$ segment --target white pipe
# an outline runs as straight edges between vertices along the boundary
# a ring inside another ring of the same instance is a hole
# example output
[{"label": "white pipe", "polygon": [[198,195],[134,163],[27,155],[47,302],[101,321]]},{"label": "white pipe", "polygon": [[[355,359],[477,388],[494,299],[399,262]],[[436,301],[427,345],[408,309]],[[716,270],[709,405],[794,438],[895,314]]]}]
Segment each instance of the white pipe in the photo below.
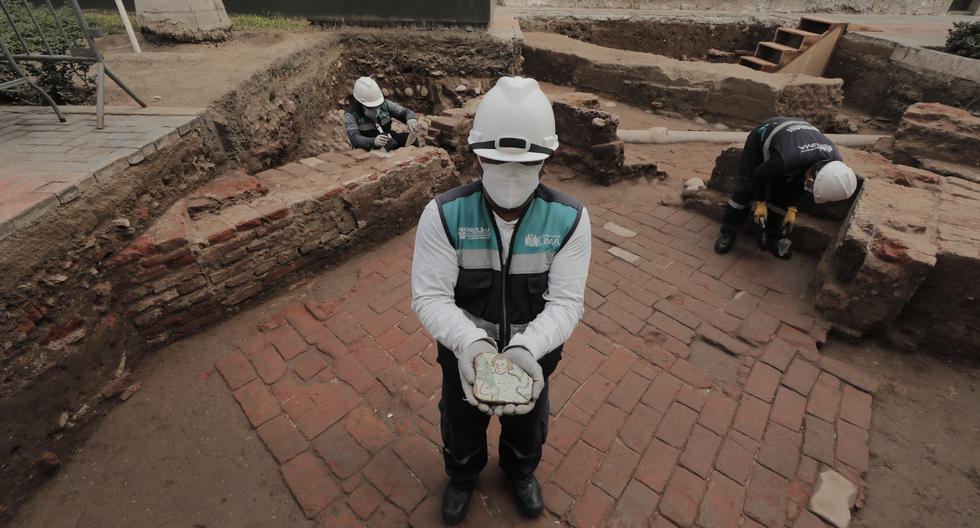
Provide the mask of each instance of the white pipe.
[{"label": "white pipe", "polygon": [[[617,134],[625,143],[648,144],[664,144],[694,142],[713,143],[723,144],[744,142],[747,132],[719,131],[679,131],[669,130],[665,127],[654,127],[644,130],[631,130],[619,129]],[[837,145],[849,147],[862,147],[869,146],[879,139],[888,136],[878,135],[840,134],[827,134],[827,137]]]},{"label": "white pipe", "polygon": [[136,53],[141,53],[141,49],[124,6],[122,0],[114,0],[123,22],[125,28],[130,41],[133,48]]}]

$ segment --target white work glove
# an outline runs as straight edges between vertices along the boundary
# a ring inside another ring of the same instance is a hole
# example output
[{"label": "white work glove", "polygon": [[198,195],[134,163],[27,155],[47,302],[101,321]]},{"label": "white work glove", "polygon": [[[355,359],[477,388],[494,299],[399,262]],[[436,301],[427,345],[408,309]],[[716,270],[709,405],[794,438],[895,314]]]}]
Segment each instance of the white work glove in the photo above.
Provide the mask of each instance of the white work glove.
[{"label": "white work glove", "polygon": [[[521,346],[512,346],[505,349],[502,354],[514,364],[522,369],[529,375],[533,382],[532,389],[531,400],[526,404],[521,405],[509,404],[498,406],[494,410],[494,414],[514,414],[521,415],[529,413],[534,407],[539,396],[544,387],[545,383],[543,372],[541,367],[534,355],[526,348]],[[496,412],[499,408],[500,413]]]},{"label": "white work glove", "polygon": [[374,138],[373,147],[376,149],[380,149],[385,147],[388,142],[389,138],[387,135],[379,135]]},{"label": "white work glove", "polygon": [[420,131],[420,122],[416,119],[410,119],[407,121],[407,125],[410,131],[418,134]]},{"label": "white work glove", "polygon": [[475,367],[475,359],[480,355],[486,353],[496,354],[497,350],[496,345],[489,340],[481,339],[472,343],[465,348],[458,357],[458,368],[460,375],[460,379],[466,401],[486,414],[494,415],[493,408],[488,404],[478,401],[473,394],[473,387],[475,383],[476,376]]}]

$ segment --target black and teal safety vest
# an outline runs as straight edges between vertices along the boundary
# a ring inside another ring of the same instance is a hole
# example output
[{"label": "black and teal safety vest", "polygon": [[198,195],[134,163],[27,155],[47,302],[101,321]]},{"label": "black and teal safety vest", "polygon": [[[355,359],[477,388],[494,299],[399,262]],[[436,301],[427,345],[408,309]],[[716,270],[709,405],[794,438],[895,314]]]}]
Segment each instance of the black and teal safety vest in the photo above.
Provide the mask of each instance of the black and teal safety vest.
[{"label": "black and teal safety vest", "polygon": [[506,261],[502,257],[501,238],[492,212],[483,192],[482,184],[479,180],[447,192],[436,198],[442,223],[451,244],[456,250],[459,273],[454,293],[456,305],[465,311],[475,323],[496,338],[500,347],[506,346],[513,334],[520,331],[544,310],[550,268],[555,255],[565,246],[581,219],[582,205],[575,199],[542,185],[538,186],[528,207],[515,226]]}]

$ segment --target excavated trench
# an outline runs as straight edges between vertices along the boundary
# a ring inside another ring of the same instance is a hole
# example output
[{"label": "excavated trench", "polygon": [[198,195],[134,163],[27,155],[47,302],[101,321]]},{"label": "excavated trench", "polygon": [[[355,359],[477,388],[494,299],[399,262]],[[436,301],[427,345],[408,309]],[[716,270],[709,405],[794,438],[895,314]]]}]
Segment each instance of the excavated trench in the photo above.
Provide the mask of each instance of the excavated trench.
[{"label": "excavated trench", "polygon": [[[42,312],[29,333],[3,326],[6,343],[0,366],[0,454],[8,459],[0,469],[0,523],[48,474],[42,452],[70,453],[133,381],[128,374],[144,352],[198,331],[210,322],[228,317],[325,264],[342,260],[354,250],[410,229],[427,197],[475,173],[464,140],[476,99],[501,75],[520,73],[634,104],[643,111],[685,119],[705,116],[719,123],[744,127],[776,114],[801,115],[830,130],[843,126],[838,115],[846,91],[836,80],[765,75],[733,64],[708,64],[702,61],[731,62],[733,52],[751,49],[781,25],[776,19],[749,17],[694,23],[681,19],[647,20],[522,19],[523,43],[463,32],[345,31],[292,55],[233,89],[209,109],[209,126],[191,142],[158,154],[132,176],[151,183],[128,188],[109,204],[93,201],[89,231],[52,227],[45,236],[60,235],[61,243],[23,258],[2,281],[6,313],[22,313],[32,305]],[[422,153],[378,160],[352,154],[343,131],[343,112],[355,77],[371,73],[392,99],[427,116],[431,123],[430,144]],[[578,130],[559,162],[605,185],[626,178],[657,176],[656,165],[624,163],[624,144],[615,136],[619,119],[592,99],[576,96],[560,100],[555,113]],[[120,232],[110,220],[133,211],[143,211],[128,232]],[[229,254],[257,255],[281,244],[280,252],[245,266]],[[154,268],[162,270],[140,282],[131,279]],[[312,243],[302,240],[314,233],[331,235]],[[283,273],[269,273],[277,264],[289,268]]]}]

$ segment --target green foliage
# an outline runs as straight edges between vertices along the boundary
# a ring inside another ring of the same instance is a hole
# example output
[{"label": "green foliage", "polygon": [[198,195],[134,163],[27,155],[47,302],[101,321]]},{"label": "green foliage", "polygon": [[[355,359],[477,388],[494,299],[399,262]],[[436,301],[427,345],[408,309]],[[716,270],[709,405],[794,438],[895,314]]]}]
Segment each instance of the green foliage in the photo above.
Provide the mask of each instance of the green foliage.
[{"label": "green foliage", "polygon": [[955,54],[974,59],[980,59],[980,22],[955,22],[953,28],[949,30],[946,43],[946,51]]},{"label": "green foliage", "polygon": [[[28,11],[20,0],[1,0],[10,16],[10,21],[0,13],[0,36],[12,54],[49,54],[48,44],[54,54],[69,55],[72,47],[84,47],[84,35],[71,8],[65,5],[58,9],[57,15],[64,29],[64,37],[59,30],[52,12],[45,4],[34,9],[34,15],[41,32],[37,31]],[[93,76],[88,65],[65,63],[46,63],[18,61],[22,69],[59,104],[81,104],[91,97],[94,87]],[[34,91],[25,86],[20,89],[0,92],[0,101],[23,103],[38,103],[39,99]],[[4,60],[0,59],[0,80],[11,80],[15,75]],[[11,21],[28,46],[26,50],[11,26]]]},{"label": "green foliage", "polygon": [[[125,27],[118,11],[102,10],[94,10],[90,9],[84,11],[85,18],[90,27],[100,29],[103,35],[125,34]],[[135,32],[140,32],[136,15],[129,14],[130,22]]]},{"label": "green foliage", "polygon": [[307,20],[303,19],[269,15],[271,16],[249,15],[231,15],[232,25],[232,31],[258,31],[281,30],[300,30],[308,28],[310,24]]}]

